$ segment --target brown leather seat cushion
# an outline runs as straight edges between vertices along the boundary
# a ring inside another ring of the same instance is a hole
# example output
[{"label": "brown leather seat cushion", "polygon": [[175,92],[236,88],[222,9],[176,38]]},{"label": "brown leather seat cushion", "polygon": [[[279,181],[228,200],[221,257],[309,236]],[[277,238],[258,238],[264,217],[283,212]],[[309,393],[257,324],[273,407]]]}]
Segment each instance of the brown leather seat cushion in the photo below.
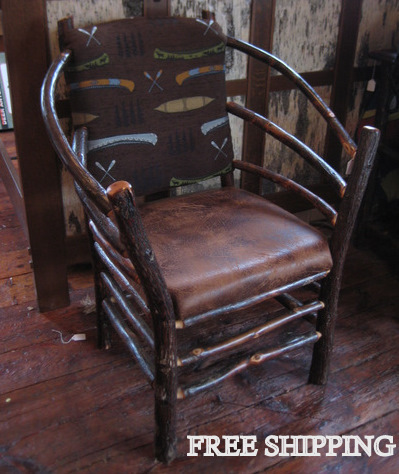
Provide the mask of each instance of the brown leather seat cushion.
[{"label": "brown leather seat cushion", "polygon": [[262,198],[244,191],[232,188],[223,188],[204,192],[172,198],[145,204],[142,209],[143,221],[173,300],[177,317],[183,319],[206,312],[213,308],[236,303],[248,298],[330,269],[332,262],[328,245],[324,237],[314,229],[294,216]]}]

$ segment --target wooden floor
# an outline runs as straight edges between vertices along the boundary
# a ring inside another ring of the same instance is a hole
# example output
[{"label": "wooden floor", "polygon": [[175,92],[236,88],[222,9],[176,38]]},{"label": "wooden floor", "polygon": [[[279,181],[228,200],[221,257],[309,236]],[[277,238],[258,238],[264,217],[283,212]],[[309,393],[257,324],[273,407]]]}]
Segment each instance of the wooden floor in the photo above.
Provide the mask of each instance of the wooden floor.
[{"label": "wooden floor", "polygon": [[[120,346],[106,352],[96,349],[95,315],[83,312],[93,295],[90,273],[83,268],[71,272],[70,284],[72,301],[71,307],[43,314],[37,310],[27,244],[3,185],[0,181],[0,321],[1,327],[0,362],[0,473],[126,473],[157,472],[190,473],[251,473],[268,471],[275,473],[399,473],[399,282],[390,274],[388,266],[369,253],[353,250],[348,258],[340,306],[332,371],[328,385],[324,387],[306,385],[309,352],[300,351],[293,357],[271,362],[238,376],[203,395],[181,402],[178,420],[178,459],[168,468],[152,461],[153,415],[152,392],[135,364]],[[264,437],[271,435],[392,435],[397,446],[394,457],[371,456],[343,457],[340,452],[337,457],[266,457],[262,449]],[[187,457],[188,446],[187,435],[257,435],[259,451],[257,457]],[[62,344],[61,333],[65,342],[77,333],[85,333],[88,339]]]}]

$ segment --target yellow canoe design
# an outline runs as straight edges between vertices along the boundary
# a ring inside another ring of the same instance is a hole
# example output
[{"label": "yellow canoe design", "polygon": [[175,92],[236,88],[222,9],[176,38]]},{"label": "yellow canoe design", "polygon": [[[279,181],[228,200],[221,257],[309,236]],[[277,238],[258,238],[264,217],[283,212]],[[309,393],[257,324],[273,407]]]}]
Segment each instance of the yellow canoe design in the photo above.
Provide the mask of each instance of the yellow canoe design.
[{"label": "yellow canoe design", "polygon": [[91,122],[99,117],[100,116],[92,114],[88,113],[80,112],[75,112],[73,113],[72,114],[72,118],[74,125],[82,125]]},{"label": "yellow canoe design", "polygon": [[174,113],[185,112],[197,109],[204,107],[213,101],[215,99],[205,96],[196,96],[192,97],[189,97],[178,99],[163,103],[155,109],[161,112],[168,113]]}]

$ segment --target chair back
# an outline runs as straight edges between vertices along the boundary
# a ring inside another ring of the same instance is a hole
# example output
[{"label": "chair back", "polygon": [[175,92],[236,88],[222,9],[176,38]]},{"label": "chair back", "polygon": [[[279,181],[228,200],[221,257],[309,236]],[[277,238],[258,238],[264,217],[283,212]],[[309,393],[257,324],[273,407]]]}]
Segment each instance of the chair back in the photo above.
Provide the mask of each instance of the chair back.
[{"label": "chair back", "polygon": [[217,24],[211,20],[180,18],[153,18],[137,17],[80,28],[62,27],[61,48],[72,50],[72,58],[67,67],[65,75],[69,90],[74,127],[85,125],[88,130],[87,168],[105,188],[114,181],[122,179],[131,182],[136,195],[145,195],[186,184],[190,184],[231,171],[233,155],[231,136],[226,107],[225,78],[225,57],[226,38]]}]

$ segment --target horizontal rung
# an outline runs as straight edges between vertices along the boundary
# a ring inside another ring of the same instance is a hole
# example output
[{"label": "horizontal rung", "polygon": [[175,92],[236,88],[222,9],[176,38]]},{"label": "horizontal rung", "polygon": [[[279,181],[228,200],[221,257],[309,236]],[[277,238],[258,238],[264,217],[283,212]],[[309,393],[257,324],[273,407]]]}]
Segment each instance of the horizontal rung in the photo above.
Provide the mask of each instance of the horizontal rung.
[{"label": "horizontal rung", "polygon": [[316,312],[324,307],[323,303],[319,301],[314,301],[312,303],[298,307],[262,325],[256,327],[237,336],[210,347],[206,348],[197,348],[190,352],[189,354],[178,359],[178,366],[184,366],[204,359],[207,357],[219,354],[227,350],[233,349],[242,345],[254,339],[256,339],[288,323],[306,315]]},{"label": "horizontal rung", "polygon": [[128,326],[123,319],[121,314],[114,304],[108,300],[103,300],[102,306],[107,316],[118,334],[138,363],[150,382],[153,382],[155,372],[153,362],[149,360],[147,355],[143,349],[141,344],[137,337]]},{"label": "horizontal rung", "polygon": [[251,357],[248,357],[224,370],[215,370],[213,374],[209,378],[205,379],[194,385],[178,388],[177,398],[182,399],[195,394],[199,392],[212,387],[218,383],[242,371],[248,367],[254,365],[258,365],[268,360],[270,360],[302,346],[306,344],[315,343],[322,335],[318,332],[311,332],[288,341],[284,345],[270,349],[265,352],[258,352]]},{"label": "horizontal rung", "polygon": [[212,318],[232,313],[236,311],[244,309],[263,302],[269,299],[274,298],[279,294],[299,288],[321,279],[327,276],[330,270],[328,270],[286,285],[249,298],[236,304],[224,306],[208,312],[193,316],[182,321],[184,325],[180,327],[188,327],[212,319]]},{"label": "horizontal rung", "polygon": [[277,301],[281,304],[288,309],[293,309],[304,306],[303,305],[303,303],[294,297],[287,293],[284,293],[275,297],[276,301]]}]

